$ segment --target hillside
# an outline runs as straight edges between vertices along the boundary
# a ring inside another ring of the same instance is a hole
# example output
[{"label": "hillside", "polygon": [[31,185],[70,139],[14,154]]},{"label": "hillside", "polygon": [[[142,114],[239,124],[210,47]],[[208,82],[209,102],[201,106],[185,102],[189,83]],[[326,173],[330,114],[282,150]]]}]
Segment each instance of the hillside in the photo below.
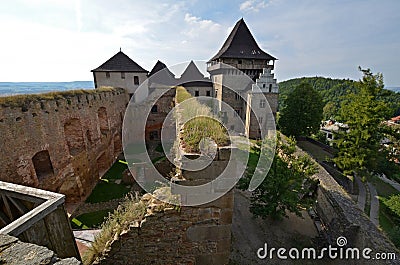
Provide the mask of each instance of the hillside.
[{"label": "hillside", "polygon": [[[302,82],[308,82],[320,93],[323,98],[325,104],[324,111],[324,119],[335,118],[343,97],[345,95],[357,91],[357,81],[346,79],[334,79],[322,77],[303,77],[301,78],[296,78],[281,82],[279,84],[280,93],[279,102],[280,110],[285,104],[285,100],[290,91]],[[384,89],[380,96],[385,102],[387,102],[392,110],[392,116],[400,115],[400,93]]]}]

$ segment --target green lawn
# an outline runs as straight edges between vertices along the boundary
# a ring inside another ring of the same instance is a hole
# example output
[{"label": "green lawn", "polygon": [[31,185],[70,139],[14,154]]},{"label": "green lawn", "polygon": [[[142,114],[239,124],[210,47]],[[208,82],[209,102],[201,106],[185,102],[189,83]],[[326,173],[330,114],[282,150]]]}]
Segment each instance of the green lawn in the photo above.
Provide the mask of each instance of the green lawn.
[{"label": "green lawn", "polygon": [[116,199],[124,197],[130,190],[131,189],[125,186],[127,185],[113,183],[106,179],[101,179],[97,184],[93,190],[91,194],[86,200],[87,203],[105,202],[114,199]]},{"label": "green lawn", "polygon": [[118,161],[112,165],[112,166],[105,174],[102,178],[105,179],[122,179],[122,172],[128,168],[127,165]]},{"label": "green lawn", "polygon": [[398,194],[399,192],[389,184],[383,181],[377,177],[375,176],[370,176],[369,178],[368,176],[368,181],[372,183],[375,187],[379,196],[385,197],[387,198],[391,195]]},{"label": "green lawn", "polygon": [[111,209],[105,209],[107,210],[102,210],[94,212],[88,213],[83,214],[71,220],[71,225],[73,229],[79,229],[98,228],[103,223],[104,219],[108,217],[109,213],[115,211]]}]

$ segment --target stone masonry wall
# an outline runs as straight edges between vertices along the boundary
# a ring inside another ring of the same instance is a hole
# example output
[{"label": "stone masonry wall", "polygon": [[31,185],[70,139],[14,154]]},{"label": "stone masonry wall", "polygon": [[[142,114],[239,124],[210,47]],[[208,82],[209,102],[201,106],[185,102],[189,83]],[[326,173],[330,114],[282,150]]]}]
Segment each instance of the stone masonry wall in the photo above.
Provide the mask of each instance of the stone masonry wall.
[{"label": "stone masonry wall", "polygon": [[[378,227],[374,225],[364,212],[360,210],[348,194],[322,166],[318,165],[319,171],[315,176],[320,182],[317,195],[317,212],[325,227],[327,234],[328,244],[336,245],[336,239],[341,236],[347,237],[347,247],[356,247],[360,249],[367,248],[371,248],[373,252],[371,254],[379,252],[392,253],[396,253],[397,260],[391,260],[386,263],[378,260],[369,260],[367,264],[400,264],[400,254],[397,248],[390,241]],[[307,154],[300,149],[298,150],[304,154]],[[357,261],[354,261],[355,264],[361,264]],[[348,264],[354,264],[350,262]]]},{"label": "stone masonry wall", "polygon": [[71,95],[60,96],[49,99],[35,100],[15,106],[3,106],[0,110],[0,153],[0,180],[30,186],[66,194],[67,201],[79,201],[89,195],[97,180],[112,164],[122,150],[121,137],[121,128],[126,106],[129,98],[123,89],[116,89],[109,91],[96,90],[89,93],[79,93]]},{"label": "stone masonry wall", "polygon": [[7,235],[0,234],[0,264],[36,265],[36,264],[49,265],[53,264],[58,265],[78,265],[82,263],[75,258],[71,258],[61,259],[56,256],[54,252],[50,250],[45,247],[19,241],[17,238]]},{"label": "stone masonry wall", "polygon": [[233,191],[230,191],[228,194],[208,204],[196,207],[183,207],[179,210],[171,208],[167,208],[160,212],[156,212],[146,215],[145,219],[139,224],[131,226],[129,230],[121,234],[118,238],[114,238],[111,242],[108,249],[102,259],[95,264],[109,265],[132,264],[172,265],[187,264],[211,265],[214,264],[228,264],[231,244],[231,232],[233,197]]}]

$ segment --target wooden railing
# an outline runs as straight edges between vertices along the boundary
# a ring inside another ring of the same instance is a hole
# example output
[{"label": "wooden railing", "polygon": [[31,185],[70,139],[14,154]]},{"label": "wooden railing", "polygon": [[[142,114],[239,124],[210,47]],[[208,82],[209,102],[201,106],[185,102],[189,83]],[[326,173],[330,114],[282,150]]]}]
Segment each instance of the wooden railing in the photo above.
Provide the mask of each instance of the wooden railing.
[{"label": "wooden railing", "polygon": [[79,253],[64,206],[65,199],[64,195],[52,192],[15,184],[0,181],[0,234],[7,234],[17,237],[22,241],[44,246],[54,251],[59,258],[75,257],[80,260]]}]

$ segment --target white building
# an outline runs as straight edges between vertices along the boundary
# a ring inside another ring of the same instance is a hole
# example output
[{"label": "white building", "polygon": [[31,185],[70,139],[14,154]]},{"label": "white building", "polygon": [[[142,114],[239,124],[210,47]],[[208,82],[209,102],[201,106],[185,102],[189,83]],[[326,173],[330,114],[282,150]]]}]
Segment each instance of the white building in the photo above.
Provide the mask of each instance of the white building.
[{"label": "white building", "polygon": [[92,70],[94,78],[95,88],[103,87],[107,86],[114,87],[120,87],[126,89],[131,96],[136,90],[147,78],[148,71],[143,68],[131,59],[125,54],[120,50],[120,51],[100,66],[97,68]]}]

